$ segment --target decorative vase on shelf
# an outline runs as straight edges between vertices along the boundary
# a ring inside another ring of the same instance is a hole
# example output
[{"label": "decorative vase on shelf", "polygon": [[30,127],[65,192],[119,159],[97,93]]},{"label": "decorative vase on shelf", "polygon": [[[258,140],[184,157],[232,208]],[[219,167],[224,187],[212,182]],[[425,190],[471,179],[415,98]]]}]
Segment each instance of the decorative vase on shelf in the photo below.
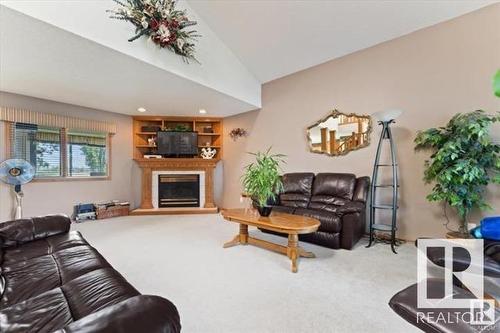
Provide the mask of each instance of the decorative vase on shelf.
[{"label": "decorative vase on shelf", "polygon": [[202,148],[201,150],[201,154],[200,154],[203,159],[212,159],[215,155],[217,152],[217,150],[209,147],[207,148]]},{"label": "decorative vase on shelf", "polygon": [[155,137],[151,137],[147,139],[148,143],[149,146],[152,147],[156,147],[156,141]]}]

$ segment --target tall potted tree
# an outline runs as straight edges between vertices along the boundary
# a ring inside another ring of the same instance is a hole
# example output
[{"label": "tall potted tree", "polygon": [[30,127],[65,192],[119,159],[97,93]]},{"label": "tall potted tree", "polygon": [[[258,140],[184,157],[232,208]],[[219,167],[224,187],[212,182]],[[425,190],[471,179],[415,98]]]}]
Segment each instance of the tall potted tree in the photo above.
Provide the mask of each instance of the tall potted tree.
[{"label": "tall potted tree", "polygon": [[242,177],[242,181],[245,193],[251,197],[257,205],[257,208],[261,216],[269,216],[272,208],[268,204],[269,200],[274,200],[283,187],[280,175],[280,164],[284,162],[285,155],[281,154],[271,154],[271,147],[266,152],[248,153],[255,156],[255,162],[251,163],[245,167],[245,172]]},{"label": "tall potted tree", "polygon": [[468,237],[468,218],[472,209],[477,208],[484,210],[490,207],[484,200],[484,193],[486,186],[490,183],[500,183],[500,145],[493,142],[489,133],[490,125],[500,120],[500,115],[489,115],[481,110],[468,113],[455,115],[445,127],[433,128],[418,133],[415,141],[416,145],[415,149],[428,149],[433,150],[430,159],[425,162],[424,180],[428,183],[434,182],[435,184],[431,192],[426,198],[430,201],[439,201],[450,206],[456,209],[461,220],[458,232],[459,237]]}]

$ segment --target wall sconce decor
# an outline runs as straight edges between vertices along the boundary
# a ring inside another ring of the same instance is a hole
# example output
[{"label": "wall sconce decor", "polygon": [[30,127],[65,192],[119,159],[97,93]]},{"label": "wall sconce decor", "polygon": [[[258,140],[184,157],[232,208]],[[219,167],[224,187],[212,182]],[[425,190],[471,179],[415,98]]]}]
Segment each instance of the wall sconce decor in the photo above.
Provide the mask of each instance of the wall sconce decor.
[{"label": "wall sconce decor", "polygon": [[248,133],[244,128],[235,128],[231,130],[229,134],[231,138],[235,141],[239,138],[241,137],[245,137],[249,134]]}]

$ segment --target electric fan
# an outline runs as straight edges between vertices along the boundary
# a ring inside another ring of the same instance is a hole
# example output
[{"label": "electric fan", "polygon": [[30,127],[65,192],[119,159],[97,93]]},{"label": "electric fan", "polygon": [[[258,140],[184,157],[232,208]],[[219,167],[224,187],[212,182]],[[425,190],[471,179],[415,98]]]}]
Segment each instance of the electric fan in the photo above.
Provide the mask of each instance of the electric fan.
[{"label": "electric fan", "polygon": [[28,161],[21,159],[11,159],[3,161],[0,165],[0,180],[7,184],[14,186],[14,190],[16,197],[16,206],[14,216],[15,219],[19,219],[22,218],[22,203],[23,193],[20,186],[29,182],[33,179],[35,173],[35,169]]}]

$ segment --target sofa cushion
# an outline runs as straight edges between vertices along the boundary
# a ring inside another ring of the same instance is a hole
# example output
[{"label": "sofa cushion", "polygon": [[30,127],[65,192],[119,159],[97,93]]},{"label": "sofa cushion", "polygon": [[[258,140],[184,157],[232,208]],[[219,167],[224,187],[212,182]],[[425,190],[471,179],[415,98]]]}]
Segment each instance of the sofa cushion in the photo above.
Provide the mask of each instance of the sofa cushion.
[{"label": "sofa cushion", "polygon": [[94,249],[87,245],[81,245],[63,249],[53,253],[35,257],[27,260],[11,261],[3,264],[3,274],[5,278],[6,287],[3,296],[0,301],[0,308],[3,308],[50,290],[91,271],[110,266],[104,258]]},{"label": "sofa cushion", "polygon": [[290,214],[294,214],[294,213],[296,209],[297,208],[285,206],[273,206],[272,211],[273,212],[285,213]]},{"label": "sofa cushion", "polygon": [[62,284],[72,280],[89,272],[102,268],[110,267],[109,263],[93,248],[89,246],[79,246],[58,251],[53,254],[54,260],[56,261],[60,275],[60,279]]},{"label": "sofa cushion", "polygon": [[139,292],[126,281],[118,272],[111,268],[102,268],[88,273],[68,282],[61,287],[65,295],[74,319],[77,320],[92,313],[111,305],[116,304],[131,297],[139,295]]},{"label": "sofa cushion", "polygon": [[280,203],[282,206],[295,208],[300,207],[305,208],[307,207],[309,202],[310,196],[308,196],[300,194],[281,194],[280,197]]},{"label": "sofa cushion", "polygon": [[178,312],[174,304],[167,300],[158,296],[140,295],[128,299],[112,306],[104,308],[70,324],[52,333],[93,332],[119,333],[130,332],[167,333],[181,332],[181,326]]},{"label": "sofa cushion", "polygon": [[308,204],[311,194],[311,190],[314,177],[314,173],[287,173],[282,176],[283,190],[279,197],[280,201],[280,205],[290,207],[299,207],[306,208]]},{"label": "sofa cushion", "polygon": [[8,247],[20,245],[25,243],[55,235],[69,232],[71,221],[66,215],[49,215],[41,217],[36,217],[28,219],[21,219],[0,223],[0,247]]},{"label": "sofa cushion", "polygon": [[318,229],[318,231],[330,232],[334,233],[338,233],[341,231],[342,227],[341,219],[338,215],[331,213],[327,211],[320,211],[318,210],[304,209],[299,208],[295,210],[295,214],[298,215],[306,216],[318,219],[321,223]]},{"label": "sofa cushion", "polygon": [[5,263],[22,261],[56,252],[60,250],[76,246],[84,245],[88,245],[88,244],[77,230],[64,234],[53,236],[47,238],[34,241],[17,246],[10,247],[5,249],[4,262]]},{"label": "sofa cushion", "polygon": [[60,286],[61,283],[58,269],[56,263],[51,255],[46,255],[23,261],[13,262],[3,266],[3,275],[5,279],[6,288],[0,301],[0,309],[9,306]]},{"label": "sofa cushion", "polygon": [[326,211],[339,216],[342,216],[346,214],[357,213],[361,213],[365,211],[366,207],[364,203],[330,197],[329,196],[330,200],[329,200],[323,196],[316,196],[311,198],[311,201],[309,205],[309,209],[319,210],[322,211]]},{"label": "sofa cushion", "polygon": [[348,200],[352,200],[354,192],[356,181],[356,177],[354,174],[336,173],[318,173],[315,178],[312,189],[312,196],[325,196]]},{"label": "sofa cushion", "polygon": [[0,310],[0,332],[51,332],[72,322],[73,320],[65,296],[60,288],[56,288],[8,307]]}]

